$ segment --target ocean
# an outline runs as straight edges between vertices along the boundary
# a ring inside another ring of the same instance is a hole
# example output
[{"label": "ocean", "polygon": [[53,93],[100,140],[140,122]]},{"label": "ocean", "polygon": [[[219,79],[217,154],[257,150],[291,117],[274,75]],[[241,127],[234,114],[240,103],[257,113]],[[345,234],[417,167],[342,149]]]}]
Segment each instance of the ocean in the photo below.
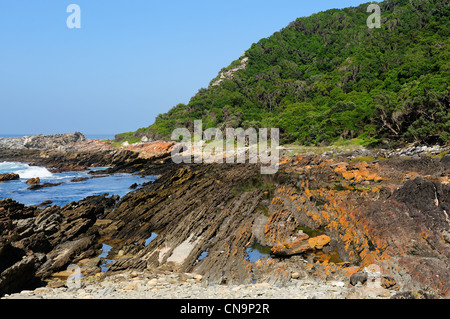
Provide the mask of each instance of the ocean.
[{"label": "ocean", "polygon": [[[0,162],[0,174],[7,173],[12,173],[19,174],[20,180],[10,181],[0,183],[0,199],[10,198],[27,206],[38,205],[45,201],[50,200],[56,205],[63,206],[73,201],[79,201],[89,196],[105,194],[123,196],[131,191],[130,186],[134,184],[141,184],[147,182],[154,181],[156,177],[152,176],[143,177],[133,174],[124,174],[102,175],[102,177],[89,179],[81,182],[70,182],[76,178],[91,177],[88,171],[56,173],[52,173],[44,167],[30,166],[24,163],[10,162]],[[26,181],[31,178],[35,178],[40,177],[41,183],[60,183],[62,185],[34,190],[29,190]],[[90,170],[102,170],[106,168],[94,168]]]}]

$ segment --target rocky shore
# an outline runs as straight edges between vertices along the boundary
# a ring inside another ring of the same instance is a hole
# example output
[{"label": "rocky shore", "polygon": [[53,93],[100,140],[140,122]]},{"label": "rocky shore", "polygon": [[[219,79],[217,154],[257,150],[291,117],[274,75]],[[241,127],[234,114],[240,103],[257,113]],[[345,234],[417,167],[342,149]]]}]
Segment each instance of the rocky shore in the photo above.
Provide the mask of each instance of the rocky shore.
[{"label": "rocky shore", "polygon": [[379,288],[372,288],[360,285],[354,287],[345,282],[339,281],[325,281],[312,278],[308,279],[294,279],[282,288],[265,283],[234,285],[221,285],[207,286],[201,283],[202,275],[187,273],[176,273],[164,271],[150,272],[127,271],[107,276],[101,273],[97,276],[84,279],[80,287],[51,287],[57,285],[56,281],[45,287],[38,288],[34,290],[25,290],[19,293],[5,296],[2,299],[314,299],[358,299],[362,298],[385,299],[396,296],[396,291]]},{"label": "rocky shore", "polygon": [[59,149],[63,149],[67,147],[80,145],[86,141],[85,137],[82,133],[76,132],[74,133],[61,134],[49,135],[38,135],[21,137],[5,138],[0,138],[0,149],[17,150],[24,150],[29,149],[38,150]]},{"label": "rocky shore", "polygon": [[[97,196],[64,206],[27,207],[10,200],[0,200],[0,294],[10,298],[71,298],[188,298],[230,298],[289,298],[390,298],[394,296],[422,296],[449,297],[450,289],[450,180],[450,156],[446,147],[417,147],[395,150],[358,150],[316,154],[283,154],[278,173],[273,175],[261,175],[258,164],[173,164],[170,155],[174,142],[156,142],[115,148],[105,142],[80,140],[78,144],[46,149],[0,149],[0,160],[32,162],[59,171],[80,169],[96,166],[109,166],[107,173],[125,172],[160,176],[155,182],[145,184],[123,197]],[[84,276],[81,289],[73,290],[55,282],[53,276],[76,264]],[[102,257],[103,244],[112,246]],[[378,286],[374,287],[369,279],[377,277]],[[107,273],[101,272],[104,264],[108,262]]]}]

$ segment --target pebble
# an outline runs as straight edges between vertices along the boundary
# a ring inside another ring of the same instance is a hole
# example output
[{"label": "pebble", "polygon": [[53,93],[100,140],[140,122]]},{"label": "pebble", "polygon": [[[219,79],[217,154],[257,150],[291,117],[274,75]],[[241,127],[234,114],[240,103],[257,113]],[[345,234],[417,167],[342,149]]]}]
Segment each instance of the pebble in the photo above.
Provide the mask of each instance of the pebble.
[{"label": "pebble", "polygon": [[[83,277],[81,288],[73,289],[68,289],[64,287],[54,288],[48,287],[38,288],[33,291],[25,290],[18,294],[5,295],[3,299],[97,299],[220,299],[310,299],[314,298],[327,299],[343,299],[366,295],[361,293],[361,289],[356,290],[344,282],[336,281],[322,281],[309,278],[291,280],[287,285],[282,287],[274,286],[266,282],[243,285],[218,285],[204,286],[201,281],[203,277],[197,274],[176,274],[169,272],[165,273],[140,272],[134,271],[107,275],[101,280],[93,281]],[[391,291],[383,289],[371,292],[370,297],[377,298],[387,298],[391,297]],[[294,273],[290,276],[296,277]]]},{"label": "pebble", "polygon": [[298,279],[300,276],[301,275],[297,272],[295,272],[291,274],[291,278],[294,279]]}]

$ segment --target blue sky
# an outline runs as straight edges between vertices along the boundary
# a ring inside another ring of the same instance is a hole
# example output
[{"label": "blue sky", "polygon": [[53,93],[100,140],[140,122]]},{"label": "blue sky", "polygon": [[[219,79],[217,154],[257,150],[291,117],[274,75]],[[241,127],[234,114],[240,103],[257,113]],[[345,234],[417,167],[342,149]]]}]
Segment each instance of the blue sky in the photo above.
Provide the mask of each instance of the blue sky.
[{"label": "blue sky", "polygon": [[[281,29],[297,18],[328,9],[355,6],[369,1],[353,0],[334,1],[330,0],[304,1],[300,0],[174,0],[137,0],[119,1],[103,0],[3,0],[0,7],[0,109],[1,119],[0,134],[50,134],[80,131],[86,134],[112,134],[134,130],[152,124],[157,114],[166,112],[177,103],[186,103],[200,88],[207,87],[211,79],[217,75],[221,68],[227,66],[255,42]],[[69,29],[65,23],[69,15],[66,11],[67,6],[73,3],[81,7],[81,29]]]}]

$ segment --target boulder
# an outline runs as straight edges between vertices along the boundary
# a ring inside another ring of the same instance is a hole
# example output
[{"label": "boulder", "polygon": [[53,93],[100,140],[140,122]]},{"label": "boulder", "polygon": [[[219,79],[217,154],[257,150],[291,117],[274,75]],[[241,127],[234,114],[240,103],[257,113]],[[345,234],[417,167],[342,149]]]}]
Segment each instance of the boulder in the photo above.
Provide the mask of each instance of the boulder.
[{"label": "boulder", "polygon": [[[118,200],[117,196],[108,197],[105,195],[89,197],[79,202],[73,202],[62,208],[55,205],[41,210],[35,206],[27,207],[10,199],[0,200],[0,296],[6,293],[18,292],[24,289],[33,289],[43,280],[48,278],[54,273],[65,269],[69,265],[84,259],[95,257],[98,253],[98,249],[102,247],[98,242],[99,233],[94,225],[97,218],[104,215],[106,209],[110,209]],[[98,270],[93,262],[87,264],[87,271],[94,273]]]},{"label": "boulder", "polygon": [[290,256],[303,253],[311,249],[311,247],[308,241],[309,236],[305,234],[291,242],[286,242],[273,246],[271,249],[272,254],[276,256]]},{"label": "boulder", "polygon": [[7,173],[5,174],[0,174],[0,182],[16,180],[19,180],[20,178],[21,177],[17,174],[11,173]]},{"label": "boulder", "polygon": [[287,242],[276,245],[271,249],[272,254],[276,256],[290,256],[304,253],[308,251],[321,250],[325,245],[329,244],[331,240],[329,236],[323,235],[311,238],[306,234],[302,234],[293,241],[291,242]]},{"label": "boulder", "polygon": [[40,178],[38,177],[36,178],[31,178],[27,180],[26,184],[30,185],[39,184],[40,184]]},{"label": "boulder", "polygon": [[55,187],[60,185],[63,183],[45,183],[43,184],[32,184],[29,188],[28,186],[28,190],[36,190],[44,188],[53,187]]},{"label": "boulder", "polygon": [[34,275],[35,269],[38,263],[38,258],[34,256],[25,256],[24,258],[18,261],[10,267],[4,270],[0,275],[0,296],[9,293],[14,293],[24,289],[33,289],[39,286],[40,282]]},{"label": "boulder", "polygon": [[319,250],[321,249],[326,245],[330,243],[331,240],[329,236],[325,235],[320,235],[322,236],[319,236],[312,238],[309,239],[308,242],[312,250],[313,249]]},{"label": "boulder", "polygon": [[70,264],[71,264],[74,258],[90,247],[94,244],[94,237],[90,236],[91,237],[85,237],[77,240],[65,242],[58,246],[51,252],[47,255],[47,259],[45,263],[37,270],[36,274],[38,277],[45,278],[49,277],[51,274],[62,270]]},{"label": "boulder", "polygon": [[355,286],[359,283],[363,285],[367,282],[368,276],[368,274],[364,272],[359,272],[352,274],[350,278],[350,284],[354,286]]}]

